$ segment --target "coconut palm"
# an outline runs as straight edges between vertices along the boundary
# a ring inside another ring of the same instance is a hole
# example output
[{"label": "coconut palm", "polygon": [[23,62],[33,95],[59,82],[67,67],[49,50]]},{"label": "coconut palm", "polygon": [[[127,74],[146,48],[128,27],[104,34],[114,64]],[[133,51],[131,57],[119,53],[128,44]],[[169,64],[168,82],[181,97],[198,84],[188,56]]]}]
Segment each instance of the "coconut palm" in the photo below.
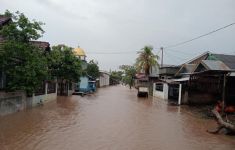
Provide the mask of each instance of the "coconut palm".
[{"label": "coconut palm", "polygon": [[149,75],[152,67],[157,65],[158,67],[159,65],[157,61],[159,57],[159,56],[153,54],[153,47],[151,46],[144,46],[146,47],[142,48],[140,52],[138,52],[139,55],[137,59],[136,60],[136,67],[139,72],[144,71],[145,75]]}]

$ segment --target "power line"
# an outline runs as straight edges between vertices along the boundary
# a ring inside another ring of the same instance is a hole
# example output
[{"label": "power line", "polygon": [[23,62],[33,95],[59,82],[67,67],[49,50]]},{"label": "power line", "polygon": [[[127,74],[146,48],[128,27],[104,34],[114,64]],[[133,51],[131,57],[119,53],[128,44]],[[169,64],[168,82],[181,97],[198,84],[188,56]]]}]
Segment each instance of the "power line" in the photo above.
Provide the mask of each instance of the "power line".
[{"label": "power line", "polygon": [[177,43],[173,45],[166,46],[164,47],[165,49],[174,47],[185,44],[198,39],[206,36],[214,33],[224,29],[231,26],[235,25],[235,22],[234,22],[230,24],[217,29],[212,31],[205,34],[203,34],[194,38],[192,38],[192,39]]},{"label": "power line", "polygon": [[165,52],[165,54],[173,60],[180,64],[181,63],[183,62],[181,61],[185,61],[183,59],[177,56],[173,55],[172,56],[169,52]]},{"label": "power line", "polygon": [[186,52],[182,51],[182,50],[168,49],[166,50],[169,51],[182,54],[187,55],[185,56],[192,55],[197,55],[199,53]]},{"label": "power line", "polygon": [[165,54],[169,54],[168,55],[178,59],[179,60],[184,61],[188,59],[189,58],[183,57],[181,57],[177,55],[172,54],[168,51],[166,52],[165,50]]}]

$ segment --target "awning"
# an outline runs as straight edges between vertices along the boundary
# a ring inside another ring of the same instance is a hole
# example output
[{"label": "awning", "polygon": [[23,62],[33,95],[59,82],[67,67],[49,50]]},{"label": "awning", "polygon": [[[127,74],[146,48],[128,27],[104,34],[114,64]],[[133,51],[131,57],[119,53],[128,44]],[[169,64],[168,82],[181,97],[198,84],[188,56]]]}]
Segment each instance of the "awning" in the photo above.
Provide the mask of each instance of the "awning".
[{"label": "awning", "polygon": [[189,79],[189,77],[183,77],[185,78],[176,79],[172,79],[172,81],[180,82],[181,81],[188,81]]}]

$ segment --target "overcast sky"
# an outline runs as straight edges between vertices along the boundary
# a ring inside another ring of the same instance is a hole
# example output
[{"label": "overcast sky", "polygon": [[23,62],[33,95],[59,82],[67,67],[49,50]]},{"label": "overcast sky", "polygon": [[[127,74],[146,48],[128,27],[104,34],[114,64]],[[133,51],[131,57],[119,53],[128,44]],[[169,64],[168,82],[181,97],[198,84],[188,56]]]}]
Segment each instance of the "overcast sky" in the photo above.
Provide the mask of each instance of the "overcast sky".
[{"label": "overcast sky", "polygon": [[[88,60],[94,59],[98,61],[101,69],[109,71],[109,69],[116,70],[120,64],[133,64],[137,56],[136,52],[146,45],[152,45],[156,54],[159,50],[159,47],[170,45],[187,40],[234,22],[235,22],[235,0],[13,0],[1,0],[0,9],[1,14],[7,9],[14,12],[18,10],[23,13],[31,19],[35,19],[46,23],[43,27],[45,31],[44,36],[39,40],[48,41],[52,45],[61,44],[65,44],[76,48],[78,45],[86,51]],[[164,63],[177,65],[186,61],[206,51],[218,53],[235,54],[235,25],[187,44],[165,50],[164,57]]]}]

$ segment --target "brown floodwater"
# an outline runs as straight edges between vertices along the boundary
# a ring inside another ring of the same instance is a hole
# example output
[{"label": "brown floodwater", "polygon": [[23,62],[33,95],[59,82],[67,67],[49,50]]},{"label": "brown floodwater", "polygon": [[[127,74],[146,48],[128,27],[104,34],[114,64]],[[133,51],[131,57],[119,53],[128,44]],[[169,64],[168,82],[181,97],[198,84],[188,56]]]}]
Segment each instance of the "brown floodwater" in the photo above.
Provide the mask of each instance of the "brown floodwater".
[{"label": "brown floodwater", "polygon": [[131,90],[122,86],[114,86],[100,89],[95,94],[82,97],[76,95],[68,97],[59,97],[56,101],[50,102],[41,107],[33,108],[33,109],[5,116],[0,118],[0,149],[3,150],[211,150],[235,150],[235,138],[231,136],[219,135],[213,135],[206,132],[206,130],[217,126],[214,120],[203,119],[192,112],[188,106],[182,106],[180,107],[167,105],[166,101],[151,97],[147,98],[137,98],[135,89]]}]

